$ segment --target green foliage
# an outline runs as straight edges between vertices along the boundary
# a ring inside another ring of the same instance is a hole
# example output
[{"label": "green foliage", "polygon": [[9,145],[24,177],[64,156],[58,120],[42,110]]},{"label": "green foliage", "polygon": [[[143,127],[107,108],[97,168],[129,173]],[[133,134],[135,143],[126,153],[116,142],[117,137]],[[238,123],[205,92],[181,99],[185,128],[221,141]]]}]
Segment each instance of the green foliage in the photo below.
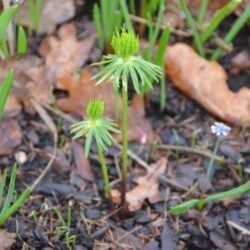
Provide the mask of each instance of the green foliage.
[{"label": "green foliage", "polygon": [[5,34],[8,26],[14,16],[14,15],[18,9],[18,6],[16,5],[8,8],[3,11],[0,16],[0,54],[2,54],[2,57],[8,57],[9,55],[9,53],[8,46],[7,46]]},{"label": "green foliage", "polygon": [[218,11],[211,21],[209,23],[201,34],[201,40],[202,44],[208,40],[212,35],[222,21],[238,6],[238,4],[242,2],[242,0],[232,0]]},{"label": "green foliage", "polygon": [[109,146],[116,142],[110,133],[120,133],[115,127],[113,120],[105,118],[100,116],[103,112],[104,108],[104,102],[100,100],[93,100],[88,103],[87,110],[88,119],[74,124],[70,127],[71,131],[70,132],[75,134],[73,137],[73,139],[79,138],[84,136],[86,137],[85,146],[85,153],[88,157],[90,150],[90,146],[92,142],[93,138],[94,138],[98,146],[100,147],[101,151],[107,151],[108,147]]},{"label": "green foliage", "polygon": [[20,208],[26,201],[29,197],[31,191],[27,187],[18,199],[14,201],[15,202],[11,205],[13,201],[13,195],[15,191],[15,184],[17,167],[18,166],[14,165],[11,174],[10,181],[7,194],[5,198],[5,200],[3,204],[2,203],[4,192],[6,182],[7,174],[6,169],[3,174],[0,187],[0,204],[1,208],[0,217],[0,226],[3,226],[8,218]]},{"label": "green foliage", "polygon": [[27,38],[24,30],[22,26],[19,26],[18,29],[17,47],[17,53],[20,54],[25,54],[27,50]]},{"label": "green foliage", "polygon": [[9,93],[11,89],[13,80],[14,74],[13,70],[10,70],[0,86],[0,123],[3,117],[4,107],[8,97]]},{"label": "green foliage", "polygon": [[77,123],[71,126],[71,133],[76,133],[73,139],[85,136],[86,137],[85,144],[85,153],[87,157],[90,151],[90,147],[93,138],[95,139],[102,170],[104,182],[104,190],[106,198],[108,198],[110,194],[109,180],[106,163],[104,158],[103,151],[108,149],[108,146],[110,146],[114,143],[116,143],[115,139],[112,137],[111,133],[120,133],[116,128],[115,124],[114,124],[113,120],[102,117],[104,110],[104,101],[100,99],[91,100],[88,105],[86,111],[88,119]]},{"label": "green foliage", "polygon": [[39,26],[41,17],[42,1],[43,0],[28,0],[28,9],[29,27],[29,36],[31,36],[32,30],[35,30],[37,34],[39,31]]},{"label": "green foliage", "polygon": [[[123,29],[119,38],[119,42],[116,41],[118,35],[114,35],[112,39],[113,43],[112,44],[115,51],[119,52],[119,55],[115,54],[111,55],[103,56],[103,61],[93,64],[94,65],[100,65],[104,66],[99,73],[94,76],[95,79],[98,79],[97,84],[104,82],[110,78],[112,79],[115,88],[118,89],[120,85],[120,79],[123,87],[127,92],[129,77],[131,77],[134,88],[137,93],[140,94],[142,93],[142,87],[146,84],[148,88],[152,89],[152,79],[158,82],[160,77],[162,76],[162,68],[156,65],[145,60],[141,56],[132,55],[135,51],[136,45],[135,35],[131,35],[131,31],[126,31]],[[122,45],[124,47],[119,47]],[[131,55],[129,56],[129,51]]]},{"label": "green foliage", "polygon": [[111,52],[110,43],[113,33],[115,30],[120,28],[121,26],[122,18],[122,14],[116,11],[118,7],[118,0],[100,0],[100,4],[95,4],[94,6],[93,13],[93,17],[95,25],[98,38],[98,43],[100,48],[103,49],[105,48],[106,52]]},{"label": "green foliage", "polygon": [[220,200],[234,197],[242,194],[249,191],[250,189],[250,181],[247,181],[247,182],[233,189],[227,191],[214,194],[210,195],[207,195],[206,197],[199,199],[193,199],[176,206],[170,207],[170,213],[177,216],[188,211],[189,208],[195,207],[199,209],[201,209],[209,202],[216,202]]},{"label": "green foliage", "polygon": [[202,0],[199,14],[198,19],[198,23],[201,24],[204,22],[205,17],[207,8],[209,1],[210,0]]},{"label": "green foliage", "polygon": [[201,38],[199,33],[196,27],[195,22],[190,12],[189,11],[187,6],[185,0],[179,0],[179,3],[182,9],[185,14],[185,17],[187,21],[188,26],[189,26],[192,31],[194,37],[194,41],[199,53],[202,57],[205,57],[205,53],[203,48]]},{"label": "green foliage", "polygon": [[[243,13],[244,14],[240,15],[233,25],[227,33],[223,40],[226,44],[230,44],[235,37],[242,28],[250,19],[250,7],[247,7]],[[223,51],[219,48],[217,48],[213,53],[211,57],[211,60],[218,60],[222,52]]]}]

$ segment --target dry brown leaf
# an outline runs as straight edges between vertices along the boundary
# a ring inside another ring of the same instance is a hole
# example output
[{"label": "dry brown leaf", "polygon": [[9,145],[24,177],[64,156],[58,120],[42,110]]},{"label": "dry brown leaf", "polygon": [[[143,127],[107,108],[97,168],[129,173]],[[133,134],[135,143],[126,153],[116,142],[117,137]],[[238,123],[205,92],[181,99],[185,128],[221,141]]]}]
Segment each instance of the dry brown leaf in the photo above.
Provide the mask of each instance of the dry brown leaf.
[{"label": "dry brown leaf", "polygon": [[58,30],[57,37],[50,35],[45,38],[40,46],[39,51],[41,55],[45,60],[46,69],[50,71],[52,76],[53,74],[55,77],[69,73],[73,73],[83,65],[89,57],[89,55],[94,44],[95,38],[95,34],[93,30],[88,31],[89,33],[85,39],[79,40],[77,38],[76,30],[75,26],[71,23],[72,24],[65,24]]},{"label": "dry brown leaf", "polygon": [[95,85],[95,81],[91,79],[91,75],[88,70],[84,70],[81,74],[65,75],[59,78],[57,82],[57,88],[68,92],[68,96],[57,100],[57,104],[59,108],[66,112],[71,112],[76,114],[84,118],[86,107],[90,99],[95,98],[103,98],[105,101],[105,116],[110,117],[114,117],[114,93],[113,88],[111,84],[105,84]]},{"label": "dry brown leaf", "polygon": [[150,168],[148,172],[145,176],[141,177],[140,177],[136,180],[137,186],[131,190],[126,193],[126,200],[128,205],[128,209],[131,211],[135,211],[141,208],[141,207],[143,203],[147,198],[149,202],[154,203],[158,200],[159,196],[159,186],[158,175],[162,175],[166,170],[167,164],[167,160],[164,156],[164,158],[160,158],[158,162],[155,163],[150,165]]},{"label": "dry brown leaf", "polygon": [[9,120],[6,119],[2,121],[0,125],[0,155],[7,155],[11,153],[14,148],[21,144],[22,136],[21,128],[20,127],[16,120],[11,119]]},{"label": "dry brown leaf", "polygon": [[94,181],[95,179],[93,172],[92,172],[89,160],[85,155],[83,148],[83,145],[77,142],[73,142],[72,144],[72,148],[74,159],[75,164],[77,168],[77,173],[79,173],[82,178],[89,181]]},{"label": "dry brown leaf", "polygon": [[17,234],[8,232],[5,230],[0,230],[0,249],[5,250],[11,249],[11,247],[16,241],[16,235]]},{"label": "dry brown leaf", "polygon": [[242,88],[236,93],[230,91],[227,85],[227,75],[223,68],[216,62],[210,62],[200,57],[192,48],[185,44],[179,43],[173,46],[169,46],[165,55],[165,64],[167,73],[176,87],[177,87],[189,96],[198,102],[209,111],[221,119],[234,124],[250,123],[250,90],[247,88]]},{"label": "dry brown leaf", "polygon": [[[65,0],[55,1],[47,0],[43,0],[42,3],[41,13],[41,17],[39,25],[39,32],[40,34],[47,33],[52,33],[56,28],[58,24],[61,24],[75,16],[75,4],[73,0]],[[28,1],[25,1],[23,5],[22,3],[21,14],[21,23],[26,26],[30,25],[29,24],[28,13]]]}]

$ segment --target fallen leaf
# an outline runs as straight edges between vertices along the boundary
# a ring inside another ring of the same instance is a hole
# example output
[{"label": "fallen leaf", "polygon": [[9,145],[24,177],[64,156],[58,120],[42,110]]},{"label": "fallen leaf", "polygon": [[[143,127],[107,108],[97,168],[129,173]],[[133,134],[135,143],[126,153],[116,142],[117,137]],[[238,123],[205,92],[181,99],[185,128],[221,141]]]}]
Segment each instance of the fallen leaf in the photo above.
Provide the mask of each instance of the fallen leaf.
[{"label": "fallen leaf", "polygon": [[159,186],[158,175],[162,175],[166,170],[167,164],[167,159],[164,157],[159,159],[159,161],[155,163],[150,165],[150,168],[148,172],[145,176],[140,177],[136,180],[137,186],[135,187],[131,190],[126,193],[126,200],[128,205],[128,209],[131,211],[135,211],[141,208],[141,207],[143,203],[147,198],[150,203],[154,203],[158,201],[159,197]]},{"label": "fallen leaf", "polygon": [[95,178],[93,172],[92,172],[89,160],[85,155],[83,147],[83,145],[77,142],[73,142],[72,144],[72,148],[74,159],[75,164],[77,168],[77,173],[79,173],[83,179],[94,182]]},{"label": "fallen leaf", "polygon": [[64,25],[60,27],[57,33],[57,37],[52,35],[48,35],[42,42],[39,48],[39,52],[41,56],[45,59],[45,67],[50,73],[56,77],[69,73],[73,73],[82,66],[86,62],[88,58],[95,41],[96,36],[92,28],[87,31],[88,35],[84,39],[78,40],[75,27],[72,22]]},{"label": "fallen leaf", "polygon": [[0,127],[0,155],[7,155],[11,153],[15,147],[16,147],[21,144],[22,138],[22,134],[21,129],[17,121],[13,119],[8,119],[10,120],[5,119],[1,122]]},{"label": "fallen leaf", "polygon": [[111,199],[113,203],[117,205],[121,204],[121,194],[119,190],[115,189],[111,189],[110,194]]},{"label": "fallen leaf", "polygon": [[[73,0],[65,0],[55,1],[47,0],[43,0],[42,3],[41,12],[41,16],[39,24],[39,32],[40,34],[47,33],[52,33],[56,28],[58,24],[61,24],[70,19],[74,16],[76,11],[75,8],[75,4]],[[28,11],[28,1],[25,1],[22,5],[21,11],[20,16],[21,14],[21,23],[26,26],[29,26]]]},{"label": "fallen leaf", "polygon": [[227,75],[223,68],[216,62],[210,62],[200,57],[192,48],[185,44],[178,43],[173,46],[169,46],[165,54],[165,64],[167,73],[175,86],[202,105],[206,109],[221,119],[230,123],[237,124],[250,123],[250,89],[243,87],[237,92],[230,91],[227,84]]},{"label": "fallen leaf", "polygon": [[10,249],[11,249],[11,247],[16,241],[16,235],[17,234],[8,232],[5,230],[0,230],[0,243],[1,249],[5,250]]},{"label": "fallen leaf", "polygon": [[61,98],[57,100],[57,104],[59,108],[66,112],[71,112],[76,114],[84,118],[86,107],[90,99],[95,98],[103,98],[105,101],[105,116],[110,118],[114,117],[114,93],[113,88],[111,84],[105,84],[95,85],[95,80],[91,79],[91,75],[88,70],[84,70],[81,74],[65,75],[58,78],[57,84],[57,88],[68,92],[68,96]]}]

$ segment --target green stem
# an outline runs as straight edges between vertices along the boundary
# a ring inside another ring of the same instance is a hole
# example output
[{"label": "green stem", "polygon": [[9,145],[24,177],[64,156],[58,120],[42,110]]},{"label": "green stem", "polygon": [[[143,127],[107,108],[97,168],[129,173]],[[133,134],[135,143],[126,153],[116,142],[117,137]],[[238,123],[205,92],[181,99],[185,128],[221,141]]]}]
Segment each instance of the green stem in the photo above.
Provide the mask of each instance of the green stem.
[{"label": "green stem", "polygon": [[125,198],[126,188],[127,168],[128,163],[127,152],[128,147],[127,130],[127,121],[128,111],[127,113],[128,105],[128,95],[127,90],[123,85],[122,90],[122,145],[123,143],[122,152],[122,183],[121,190],[122,198],[121,196],[122,202],[122,206],[125,207]]},{"label": "green stem", "polygon": [[210,160],[209,165],[207,171],[207,176],[210,180],[211,177],[211,174],[214,163],[215,157],[215,155],[217,155],[218,148],[220,143],[221,139],[222,138],[218,137],[217,138],[213,152],[213,156]]},{"label": "green stem", "polygon": [[109,180],[107,168],[104,156],[102,151],[98,145],[97,147],[98,153],[101,165],[102,172],[103,176],[104,184],[104,193],[106,198],[109,198],[110,192]]},{"label": "green stem", "polygon": [[198,23],[201,24],[202,24],[205,18],[207,8],[209,1],[210,0],[202,0],[201,6],[198,18]]}]

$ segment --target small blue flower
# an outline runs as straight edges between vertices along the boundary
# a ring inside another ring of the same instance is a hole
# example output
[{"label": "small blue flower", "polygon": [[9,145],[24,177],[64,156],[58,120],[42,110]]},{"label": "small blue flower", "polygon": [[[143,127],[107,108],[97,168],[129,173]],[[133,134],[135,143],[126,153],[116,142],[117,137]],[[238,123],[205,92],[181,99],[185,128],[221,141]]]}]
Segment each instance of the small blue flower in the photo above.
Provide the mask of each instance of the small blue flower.
[{"label": "small blue flower", "polygon": [[214,134],[216,134],[216,136],[227,136],[231,130],[231,127],[228,126],[221,122],[215,122],[214,125],[211,126],[211,132]]}]

